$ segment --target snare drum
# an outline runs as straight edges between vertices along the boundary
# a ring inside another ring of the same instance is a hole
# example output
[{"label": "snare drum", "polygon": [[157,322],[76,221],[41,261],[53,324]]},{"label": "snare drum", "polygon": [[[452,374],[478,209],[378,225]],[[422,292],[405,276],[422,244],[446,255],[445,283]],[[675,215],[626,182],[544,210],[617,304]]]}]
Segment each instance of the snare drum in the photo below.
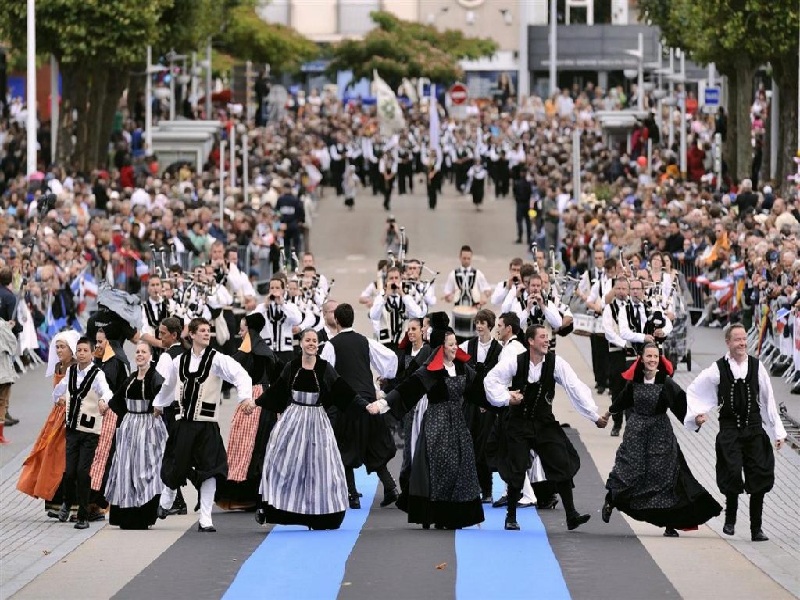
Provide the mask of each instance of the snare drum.
[{"label": "snare drum", "polygon": [[576,335],[588,337],[594,334],[599,334],[604,333],[602,319],[591,315],[577,313],[573,315],[573,333]]},{"label": "snare drum", "polygon": [[453,313],[452,327],[457,337],[465,339],[470,338],[476,335],[474,319],[479,309],[468,306],[454,306]]}]

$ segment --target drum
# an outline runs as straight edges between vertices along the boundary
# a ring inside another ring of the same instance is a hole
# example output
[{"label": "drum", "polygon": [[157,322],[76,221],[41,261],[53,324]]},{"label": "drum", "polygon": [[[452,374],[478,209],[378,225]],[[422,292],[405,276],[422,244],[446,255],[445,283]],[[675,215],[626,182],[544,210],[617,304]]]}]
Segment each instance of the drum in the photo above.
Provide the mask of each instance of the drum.
[{"label": "drum", "polygon": [[602,319],[591,315],[577,313],[573,315],[573,334],[587,337],[593,334],[599,334],[604,333],[602,322]]},{"label": "drum", "polygon": [[452,327],[457,337],[463,339],[471,338],[476,335],[474,319],[479,309],[468,306],[454,306],[453,313]]}]

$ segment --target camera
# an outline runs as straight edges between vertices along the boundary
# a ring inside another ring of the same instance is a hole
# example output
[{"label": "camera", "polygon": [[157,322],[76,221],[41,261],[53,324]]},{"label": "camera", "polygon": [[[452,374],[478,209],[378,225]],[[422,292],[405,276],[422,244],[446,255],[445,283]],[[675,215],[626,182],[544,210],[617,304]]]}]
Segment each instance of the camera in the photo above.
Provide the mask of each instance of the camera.
[{"label": "camera", "polygon": [[392,283],[391,286],[390,286],[393,291],[397,291],[399,288],[398,284],[394,283]]},{"label": "camera", "polygon": [[270,302],[274,302],[276,300],[276,296],[272,294],[269,295],[269,300]]},{"label": "camera", "polygon": [[519,277],[515,275],[512,279],[512,281],[514,284],[518,284],[520,283],[520,279]]}]

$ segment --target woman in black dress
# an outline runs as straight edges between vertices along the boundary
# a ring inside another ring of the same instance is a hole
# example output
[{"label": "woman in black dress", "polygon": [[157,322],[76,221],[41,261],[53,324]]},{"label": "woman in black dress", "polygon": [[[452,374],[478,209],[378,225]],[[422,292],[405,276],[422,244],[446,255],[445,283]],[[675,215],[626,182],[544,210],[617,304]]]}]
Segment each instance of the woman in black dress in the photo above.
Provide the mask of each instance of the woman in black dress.
[{"label": "woman in black dress", "polygon": [[470,357],[458,348],[455,332],[447,330],[443,343],[428,362],[383,399],[369,407],[387,402],[398,419],[414,408],[423,397],[427,396],[428,404],[417,440],[411,466],[406,510],[409,523],[421,523],[426,530],[433,523],[438,529],[454,529],[467,527],[483,522],[484,518],[472,441],[464,420],[462,405],[465,392],[472,383],[475,376],[473,369],[466,364]]},{"label": "woman in black dress", "polygon": [[633,518],[665,528],[664,537],[678,537],[678,529],[690,530],[720,514],[721,506],[696,480],[689,469],[679,446],[667,413],[669,408],[682,424],[686,411],[686,394],[671,377],[672,367],[670,363],[662,359],[658,347],[653,343],[647,343],[639,360],[622,376],[629,380],[622,392],[614,398],[606,417],[630,409],[627,426],[606,486],[608,491],[602,511],[602,519],[608,523],[614,507]]}]

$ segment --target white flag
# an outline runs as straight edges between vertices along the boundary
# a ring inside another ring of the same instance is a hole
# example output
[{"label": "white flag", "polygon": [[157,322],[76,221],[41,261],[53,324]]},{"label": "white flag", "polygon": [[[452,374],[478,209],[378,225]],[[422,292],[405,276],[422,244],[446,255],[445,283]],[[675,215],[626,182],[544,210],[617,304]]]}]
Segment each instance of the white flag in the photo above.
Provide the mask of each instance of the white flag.
[{"label": "white flag", "polygon": [[435,84],[431,84],[430,89],[429,112],[429,121],[430,125],[429,136],[431,147],[438,148],[440,144],[440,125],[438,107],[436,96],[436,89]]},{"label": "white flag", "polygon": [[374,70],[374,82],[378,116],[381,134],[384,136],[391,136],[392,134],[405,128],[405,121],[401,107],[394,92],[384,80]]}]

